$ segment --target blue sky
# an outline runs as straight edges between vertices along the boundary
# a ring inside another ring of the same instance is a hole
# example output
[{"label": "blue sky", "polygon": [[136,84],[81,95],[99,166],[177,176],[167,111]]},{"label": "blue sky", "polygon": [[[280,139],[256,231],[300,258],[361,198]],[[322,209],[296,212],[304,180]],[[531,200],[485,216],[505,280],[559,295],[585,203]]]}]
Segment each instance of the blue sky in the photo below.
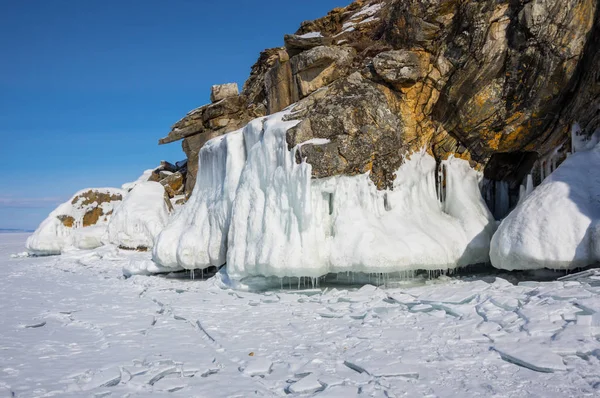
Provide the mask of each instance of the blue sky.
[{"label": "blue sky", "polygon": [[262,49],[283,45],[284,33],[294,33],[301,21],[322,17],[332,8],[349,4],[350,0],[259,1],[125,0],[18,0],[0,0],[0,157],[2,164],[2,188],[0,192],[0,228],[19,228],[34,229],[56,205],[66,200],[77,190],[88,187],[118,186],[139,176],[144,169],[154,167],[162,159],[176,161],[185,158],[179,143],[158,147],[157,140],[167,134],[171,125],[192,109],[209,101],[210,85],[235,81],[241,86]]}]

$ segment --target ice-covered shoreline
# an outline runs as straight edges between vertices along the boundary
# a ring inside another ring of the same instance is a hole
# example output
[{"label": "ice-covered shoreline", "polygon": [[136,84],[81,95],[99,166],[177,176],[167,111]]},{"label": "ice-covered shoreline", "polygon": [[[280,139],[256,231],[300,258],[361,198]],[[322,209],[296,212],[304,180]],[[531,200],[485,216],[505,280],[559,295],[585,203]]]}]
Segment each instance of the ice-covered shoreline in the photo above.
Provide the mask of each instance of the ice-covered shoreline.
[{"label": "ice-covered shoreline", "polygon": [[522,281],[516,285],[501,277],[444,277],[384,288],[367,284],[350,287],[335,283],[318,289],[274,288],[260,294],[230,289],[216,278],[188,280],[167,277],[121,276],[121,268],[131,261],[150,260],[150,253],[125,251],[110,245],[91,250],[72,251],[59,256],[36,258],[12,258],[8,255],[22,249],[27,234],[15,234],[0,242],[0,266],[4,271],[0,291],[3,315],[0,327],[4,355],[0,356],[0,395],[76,397],[106,395],[140,397],[162,395],[187,397],[194,395],[217,397],[234,396],[389,396],[400,391],[412,396],[518,396],[526,388],[541,396],[594,396],[598,391],[597,362],[600,304],[598,271],[553,282]]},{"label": "ice-covered shoreline", "polygon": [[[83,190],[50,214],[27,242],[31,254],[58,254],[66,250],[89,249],[110,243],[131,249],[153,250],[152,260],[130,266],[124,270],[126,275],[158,273],[181,270],[201,270],[225,265],[229,280],[236,281],[256,277],[318,278],[331,273],[385,274],[418,270],[447,270],[489,262],[495,267],[509,270],[547,268],[573,269],[592,265],[600,259],[600,178],[592,172],[600,166],[600,144],[590,148],[577,145],[580,151],[570,156],[535,190],[530,175],[520,201],[495,233],[497,225],[480,192],[482,174],[471,168],[467,161],[451,157],[438,163],[426,150],[405,155],[391,189],[377,190],[368,173],[351,176],[343,175],[317,179],[311,177],[312,166],[305,161],[296,162],[302,146],[328,144],[329,140],[313,139],[289,149],[286,138],[287,131],[298,123],[293,118],[292,108],[252,121],[243,128],[209,140],[200,151],[196,186],[187,203],[174,213],[163,198],[164,188],[157,182],[137,182],[129,185],[132,191],[113,189]],[[100,213],[97,223],[86,227],[85,218]]]}]

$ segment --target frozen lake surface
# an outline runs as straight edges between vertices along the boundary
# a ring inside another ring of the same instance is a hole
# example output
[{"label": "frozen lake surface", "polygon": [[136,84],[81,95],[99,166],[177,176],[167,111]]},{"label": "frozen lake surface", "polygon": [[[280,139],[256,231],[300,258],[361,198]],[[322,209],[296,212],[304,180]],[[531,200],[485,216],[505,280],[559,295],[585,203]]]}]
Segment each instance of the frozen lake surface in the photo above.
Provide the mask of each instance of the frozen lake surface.
[{"label": "frozen lake surface", "polygon": [[600,272],[593,271],[561,281],[512,283],[496,277],[443,278],[419,284],[397,284],[391,287],[327,285],[318,289],[278,289],[260,293],[241,292],[225,288],[217,276],[207,280],[136,276],[124,279],[121,269],[132,260],[148,259],[150,254],[125,252],[112,247],[67,253],[61,256],[37,258],[10,256],[23,251],[27,234],[0,234],[0,312],[0,396],[12,397],[157,396],[184,397],[316,396],[321,397],[543,397],[594,396],[600,395]]}]

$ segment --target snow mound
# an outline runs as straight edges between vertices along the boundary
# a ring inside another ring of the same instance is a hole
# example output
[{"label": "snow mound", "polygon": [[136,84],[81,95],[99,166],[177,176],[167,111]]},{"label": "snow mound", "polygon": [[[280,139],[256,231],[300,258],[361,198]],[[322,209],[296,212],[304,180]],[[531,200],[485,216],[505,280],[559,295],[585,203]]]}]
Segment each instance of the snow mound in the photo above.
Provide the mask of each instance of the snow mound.
[{"label": "snow mound", "polygon": [[115,212],[108,225],[106,239],[111,243],[129,249],[152,248],[156,237],[167,224],[169,217],[169,211],[165,199],[165,189],[159,182],[143,182],[136,185],[124,200],[121,206]]},{"label": "snow mound", "polygon": [[149,181],[150,177],[151,177],[154,170],[155,169],[146,169],[142,174],[136,181],[130,182],[123,184],[121,188],[126,191],[130,191],[138,185],[145,182]]},{"label": "snow mound", "polygon": [[570,156],[503,220],[492,240],[490,255],[494,267],[508,270],[545,268],[558,269],[571,269],[590,265],[600,260],[600,176],[597,171],[600,167],[600,144],[588,152],[579,152]]},{"label": "snow mound", "polygon": [[78,192],[68,201],[59,206],[47,217],[27,240],[26,247],[31,254],[38,255],[51,255],[58,254],[68,249],[92,249],[102,245],[102,237],[106,231],[106,227],[114,210],[119,206],[126,192],[116,188],[88,188]]},{"label": "snow mound", "polygon": [[301,277],[317,277],[332,272],[354,271],[367,272],[392,272],[416,269],[445,269],[489,261],[489,244],[495,225],[477,187],[482,176],[464,160],[451,158],[443,162],[441,173],[446,177],[441,201],[436,188],[436,161],[424,151],[412,154],[398,170],[393,190],[379,192],[366,174],[355,176],[337,176],[319,180],[311,178],[311,164],[295,162],[297,147],[288,151],[285,132],[298,121],[284,121],[285,111],[267,117],[254,120],[241,130],[211,140],[200,150],[197,183],[190,199],[159,236],[152,257],[162,267],[192,269],[227,264],[227,274],[237,280],[252,276]]}]

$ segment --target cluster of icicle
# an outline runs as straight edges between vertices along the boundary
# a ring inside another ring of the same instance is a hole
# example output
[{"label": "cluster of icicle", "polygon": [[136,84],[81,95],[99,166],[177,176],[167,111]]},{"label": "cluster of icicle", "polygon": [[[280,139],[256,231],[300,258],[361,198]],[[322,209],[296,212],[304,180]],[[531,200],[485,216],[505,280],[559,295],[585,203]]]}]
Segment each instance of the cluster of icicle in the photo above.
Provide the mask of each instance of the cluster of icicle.
[{"label": "cluster of icicle", "polygon": [[[317,278],[330,273],[354,272],[359,273],[387,273],[419,269],[430,270],[449,269],[489,261],[489,243],[496,225],[482,198],[479,189],[481,174],[472,169],[466,161],[450,157],[442,163],[443,184],[436,177],[436,160],[423,150],[410,155],[397,171],[393,190],[378,191],[367,174],[355,176],[338,176],[321,179],[311,179],[311,164],[295,162],[297,148],[288,151],[285,132],[298,122],[282,120],[286,111],[252,121],[242,129],[211,140],[200,150],[197,183],[188,202],[159,235],[153,253],[153,259],[163,270],[200,269],[227,264],[227,276],[237,280],[252,276],[273,277]],[[320,145],[320,141],[313,140],[305,144]]]}]

